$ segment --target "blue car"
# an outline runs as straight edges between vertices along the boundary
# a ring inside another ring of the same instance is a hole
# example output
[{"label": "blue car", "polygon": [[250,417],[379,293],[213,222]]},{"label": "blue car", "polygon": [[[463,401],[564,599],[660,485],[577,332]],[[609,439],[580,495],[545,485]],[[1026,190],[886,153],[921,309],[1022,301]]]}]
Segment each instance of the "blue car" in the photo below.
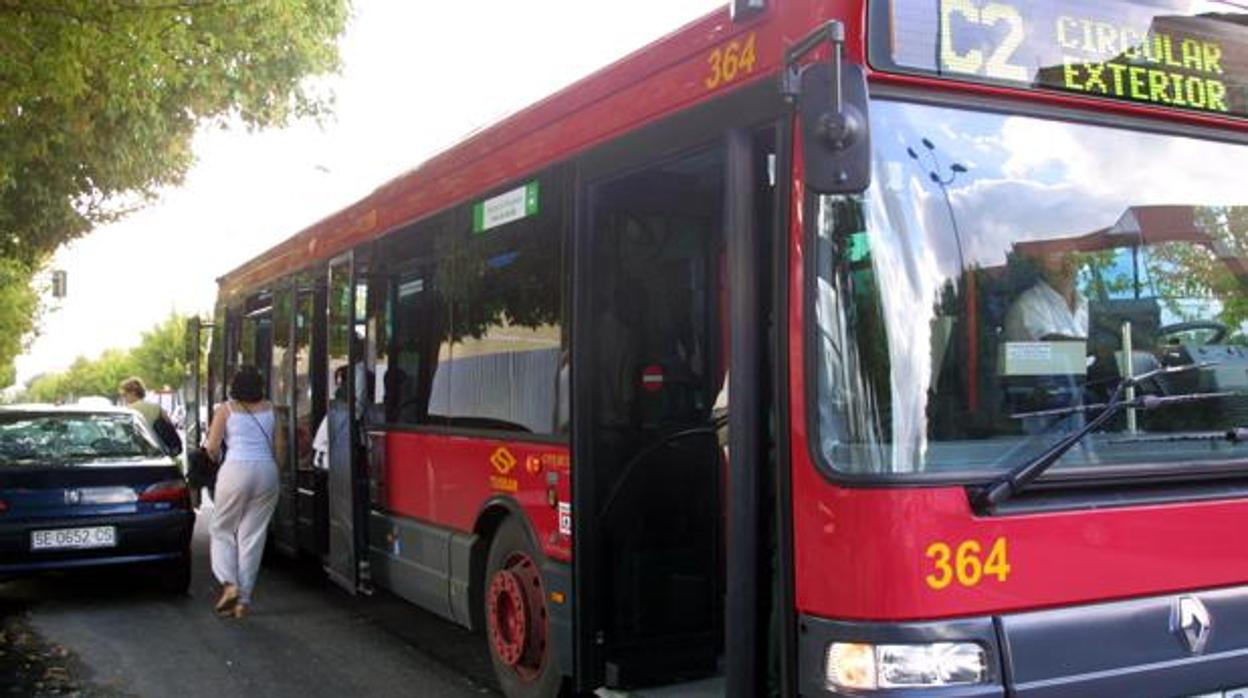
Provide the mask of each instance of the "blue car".
[{"label": "blue car", "polygon": [[45,571],[116,565],[144,566],[161,588],[183,594],[189,585],[191,568],[190,543],[195,518],[186,481],[177,461],[162,446],[137,412],[119,408],[24,406],[0,408],[0,579]]}]

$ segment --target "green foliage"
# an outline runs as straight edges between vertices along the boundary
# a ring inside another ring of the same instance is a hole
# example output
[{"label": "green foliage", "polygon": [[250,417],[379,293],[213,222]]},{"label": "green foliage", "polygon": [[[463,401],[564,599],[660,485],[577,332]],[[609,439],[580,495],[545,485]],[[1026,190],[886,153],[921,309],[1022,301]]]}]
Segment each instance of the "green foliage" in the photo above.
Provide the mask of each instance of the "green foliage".
[{"label": "green foliage", "polygon": [[294,117],[322,115],[328,103],[303,82],[304,77],[337,69],[336,40],[347,20],[346,0],[257,0],[242,2],[203,0],[0,0],[0,209],[0,256],[27,262],[141,202],[161,186],[179,182],[192,162],[191,139],[199,123],[236,117],[250,127],[282,125]]},{"label": "green foliage", "polygon": [[140,343],[131,353],[134,371],[151,389],[160,389],[164,387],[176,388],[180,386],[188,374],[185,343],[186,333],[186,317],[172,312],[163,322],[143,334]]},{"label": "green foliage", "polygon": [[321,117],[331,102],[304,79],[337,70],[339,58],[336,42],[348,19],[348,0],[0,0],[0,260],[18,265],[0,268],[0,378],[12,378],[15,350],[31,328],[37,307],[27,282],[43,260],[60,245],[144,203],[161,187],[179,183],[192,163],[192,136],[201,123],[238,121],[250,128],[281,126],[298,117]]},{"label": "green foliage", "polygon": [[[1207,207],[1193,207],[1194,222],[1200,233],[1185,239],[1177,238],[1166,240],[1164,230],[1159,239],[1137,247],[1140,297],[1155,298],[1172,317],[1179,321],[1217,321],[1230,329],[1232,341],[1248,343],[1241,330],[1248,321],[1248,237],[1248,207]],[[1136,294],[1137,278],[1128,246],[1075,255],[1085,272],[1082,292],[1092,299],[1127,298]]]},{"label": "green foliage", "polygon": [[1199,244],[1175,243],[1157,247],[1148,260],[1148,272],[1161,297],[1183,299],[1216,299],[1216,303],[1180,305],[1172,302],[1169,309],[1184,320],[1214,319],[1230,328],[1236,341],[1245,341],[1240,329],[1248,320],[1248,295],[1245,290],[1248,285],[1248,269],[1244,263],[1248,258],[1248,207],[1200,207],[1195,210],[1195,222],[1210,240]]},{"label": "green foliage", "polygon": [[105,352],[94,361],[80,356],[65,372],[40,376],[33,380],[27,390],[27,399],[38,402],[60,402],[88,396],[103,396],[111,399],[116,396],[119,383],[132,374],[132,361],[128,351],[114,349]]},{"label": "green foliage", "polygon": [[166,319],[143,334],[139,345],[129,350],[110,349],[93,361],[81,356],[64,372],[45,374],[37,377],[28,384],[24,400],[39,402],[64,402],[95,395],[114,398],[121,381],[131,376],[139,376],[152,391],[167,387],[178,389],[185,379],[188,369],[185,357],[185,335],[186,317],[172,312]]},{"label": "green foliage", "polygon": [[11,385],[15,379],[13,361],[24,349],[23,340],[31,330],[38,307],[38,295],[32,286],[32,274],[29,267],[15,260],[0,259],[0,385]]}]

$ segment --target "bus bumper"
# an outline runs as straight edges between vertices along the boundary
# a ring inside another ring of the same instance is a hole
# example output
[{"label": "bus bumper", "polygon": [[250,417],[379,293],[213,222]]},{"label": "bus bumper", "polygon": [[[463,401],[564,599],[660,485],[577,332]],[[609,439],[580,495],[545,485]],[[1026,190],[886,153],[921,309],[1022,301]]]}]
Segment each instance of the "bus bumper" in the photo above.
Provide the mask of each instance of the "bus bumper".
[{"label": "bus bumper", "polygon": [[[1016,696],[1030,698],[1093,696],[1173,697],[1178,696],[1222,696],[1236,698],[1248,695],[1248,587],[1235,587],[970,619],[917,623],[872,623],[846,622],[803,616],[799,620],[799,678],[802,695],[978,696]],[[829,646],[838,642],[902,645],[948,642],[975,642],[985,650],[986,672],[982,683],[942,687],[883,688],[871,691],[846,691],[829,684],[827,668]]]}]

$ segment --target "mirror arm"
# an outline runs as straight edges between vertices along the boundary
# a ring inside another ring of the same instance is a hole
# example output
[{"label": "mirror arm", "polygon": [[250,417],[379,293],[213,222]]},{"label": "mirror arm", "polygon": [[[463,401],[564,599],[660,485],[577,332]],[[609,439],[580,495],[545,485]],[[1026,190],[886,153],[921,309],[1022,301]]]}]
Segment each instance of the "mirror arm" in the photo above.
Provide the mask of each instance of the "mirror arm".
[{"label": "mirror arm", "polygon": [[[862,192],[870,183],[870,143],[867,113],[869,96],[865,68],[845,60],[846,29],[842,22],[833,19],[785,50],[780,90],[785,100],[796,108],[801,131],[806,183],[811,191],[824,194],[848,194]],[[811,55],[827,45],[829,60],[809,60]]]},{"label": "mirror arm", "polygon": [[830,47],[833,58],[833,87],[834,111],[839,114],[843,112],[842,77],[842,60],[845,37],[845,26],[840,20],[831,20],[785,50],[784,67],[781,91],[786,100],[792,103],[797,101],[801,94],[800,67],[797,62],[808,54],[826,44]]},{"label": "mirror arm", "polygon": [[831,109],[820,114],[815,129],[815,134],[836,152],[845,151],[866,127],[855,110],[846,109],[843,92],[844,77],[843,60],[845,33],[844,24],[837,20],[831,20],[786,50],[782,89],[783,96],[790,104],[795,103],[801,98],[801,78],[802,68],[797,62],[826,43],[829,47],[832,58],[831,89]]}]

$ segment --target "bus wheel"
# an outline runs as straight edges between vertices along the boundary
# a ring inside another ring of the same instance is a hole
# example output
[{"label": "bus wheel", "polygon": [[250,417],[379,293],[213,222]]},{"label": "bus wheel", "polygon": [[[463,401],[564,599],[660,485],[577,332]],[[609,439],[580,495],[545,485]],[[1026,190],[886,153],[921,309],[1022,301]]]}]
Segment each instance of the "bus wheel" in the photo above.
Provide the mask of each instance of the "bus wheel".
[{"label": "bus wheel", "polygon": [[521,523],[515,517],[508,517],[498,529],[489,550],[485,580],[484,601],[487,640],[494,668],[504,693],[510,698],[533,698],[559,695],[562,675],[551,656],[548,639],[548,620],[545,599],[545,587],[536,555]]}]

